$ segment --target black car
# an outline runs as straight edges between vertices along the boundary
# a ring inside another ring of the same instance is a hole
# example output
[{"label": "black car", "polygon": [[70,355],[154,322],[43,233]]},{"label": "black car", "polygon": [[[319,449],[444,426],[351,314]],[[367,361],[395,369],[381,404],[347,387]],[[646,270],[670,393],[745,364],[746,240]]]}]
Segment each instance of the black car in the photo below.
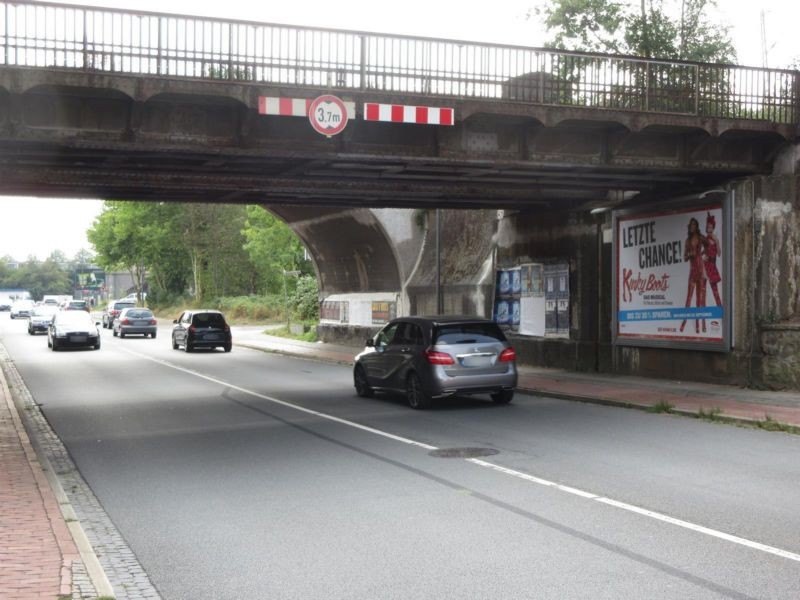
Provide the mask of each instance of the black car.
[{"label": "black car", "polygon": [[135,301],[124,299],[126,300],[113,300],[109,302],[102,315],[102,324],[103,328],[111,329],[113,325],[114,319],[118,317],[123,309],[128,308],[135,307],[136,305]]},{"label": "black car", "polygon": [[99,350],[101,345],[100,334],[98,327],[99,323],[94,322],[89,314],[81,310],[62,311],[55,314],[48,328],[48,346],[54,351],[67,347],[91,347]]},{"label": "black car", "polygon": [[517,381],[516,354],[495,322],[473,317],[401,317],[390,322],[373,338],[367,340],[365,349],[356,357],[354,367],[354,382],[357,394],[363,397],[373,396],[374,391],[385,391],[405,394],[409,405],[416,409],[430,408],[434,399],[460,394],[488,394],[496,404],[506,404],[512,400]]},{"label": "black car", "polygon": [[232,350],[232,338],[230,328],[221,312],[214,310],[193,310],[186,311],[177,319],[173,321],[175,325],[172,334],[172,348],[177,349],[182,345],[187,353],[199,348],[212,348],[222,347],[226,353]]}]

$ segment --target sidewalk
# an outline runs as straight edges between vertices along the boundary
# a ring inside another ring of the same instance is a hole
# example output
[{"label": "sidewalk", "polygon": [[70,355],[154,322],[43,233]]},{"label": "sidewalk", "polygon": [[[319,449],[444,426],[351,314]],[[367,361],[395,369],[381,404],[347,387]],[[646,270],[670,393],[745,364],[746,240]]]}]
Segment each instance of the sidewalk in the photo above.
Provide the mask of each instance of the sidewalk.
[{"label": "sidewalk", "polygon": [[0,595],[5,600],[20,600],[72,598],[72,564],[80,561],[80,555],[60,510],[59,505],[39,462],[11,397],[3,376],[0,371],[0,477]]},{"label": "sidewalk", "polygon": [[[702,415],[714,419],[757,424],[770,420],[795,427],[800,427],[800,393],[759,391],[730,386],[593,373],[580,373],[520,365],[518,390],[551,397],[639,409],[654,409],[692,416]],[[234,329],[234,344],[260,350],[349,365],[360,348],[332,344],[303,342],[261,334],[262,328],[244,327]]]}]

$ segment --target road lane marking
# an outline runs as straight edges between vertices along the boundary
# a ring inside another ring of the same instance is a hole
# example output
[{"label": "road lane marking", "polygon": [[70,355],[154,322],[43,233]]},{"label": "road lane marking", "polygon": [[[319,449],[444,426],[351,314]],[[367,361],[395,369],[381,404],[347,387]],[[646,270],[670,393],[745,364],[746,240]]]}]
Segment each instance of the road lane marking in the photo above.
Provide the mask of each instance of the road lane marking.
[{"label": "road lane marking", "polygon": [[[466,462],[545,487],[550,487],[563,492],[686,529],[723,540],[752,549],[794,561],[800,562],[799,554],[729,534],[654,511],[619,501],[522,472],[477,458],[468,458]],[[175,364],[171,362],[123,348],[119,348],[124,352],[194,376],[240,392],[255,397],[286,407],[409,445],[418,447],[431,451],[440,448],[393,434],[328,414],[310,409],[247,389]]]},{"label": "road lane marking", "polygon": [[747,547],[794,561],[800,562],[800,555],[792,552],[722,532],[654,511],[598,495],[537,477],[483,460],[474,458],[465,459],[471,463],[503,473],[519,479],[554,488],[564,492],[657,520]]},{"label": "road lane marking", "polygon": [[178,365],[124,348],[120,348],[122,351],[138,357],[158,363],[168,367],[200,378],[258,398],[328,420],[352,427],[409,445],[419,447],[430,451],[439,449],[437,447],[369,427],[361,424],[307,408],[250,390]]}]

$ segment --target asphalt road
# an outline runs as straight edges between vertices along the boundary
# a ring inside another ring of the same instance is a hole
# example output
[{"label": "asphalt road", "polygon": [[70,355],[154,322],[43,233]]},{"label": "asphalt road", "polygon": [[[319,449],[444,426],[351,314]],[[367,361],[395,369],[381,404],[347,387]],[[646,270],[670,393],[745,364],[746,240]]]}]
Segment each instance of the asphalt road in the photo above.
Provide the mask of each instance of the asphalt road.
[{"label": "asphalt road", "polygon": [[[800,590],[800,437],[628,410],[520,395],[509,406],[495,406],[484,399],[460,398],[438,403],[432,411],[413,411],[399,398],[383,396],[367,400],[355,397],[349,368],[235,348],[232,353],[172,351],[167,329],[156,339],[114,338],[104,329],[102,350],[50,352],[44,336],[28,337],[24,321],[11,321],[1,313],[0,339],[83,475],[165,599],[324,598],[650,598],[799,598]],[[498,453],[476,461],[432,456],[432,450],[469,447]]]}]

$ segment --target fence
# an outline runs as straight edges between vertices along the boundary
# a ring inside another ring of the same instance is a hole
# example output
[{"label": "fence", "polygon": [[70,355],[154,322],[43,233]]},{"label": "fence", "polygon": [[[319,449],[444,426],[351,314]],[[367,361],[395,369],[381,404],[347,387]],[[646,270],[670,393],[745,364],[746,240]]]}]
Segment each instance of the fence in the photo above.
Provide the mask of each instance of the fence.
[{"label": "fence", "polygon": [[335,90],[367,90],[444,97],[476,98],[552,105],[759,120],[775,123],[799,123],[800,77],[796,71],[643,59],[519,47],[314,28],[308,28],[24,1],[0,1],[0,66],[63,68],[156,76],[222,79],[293,86],[309,86]]}]

